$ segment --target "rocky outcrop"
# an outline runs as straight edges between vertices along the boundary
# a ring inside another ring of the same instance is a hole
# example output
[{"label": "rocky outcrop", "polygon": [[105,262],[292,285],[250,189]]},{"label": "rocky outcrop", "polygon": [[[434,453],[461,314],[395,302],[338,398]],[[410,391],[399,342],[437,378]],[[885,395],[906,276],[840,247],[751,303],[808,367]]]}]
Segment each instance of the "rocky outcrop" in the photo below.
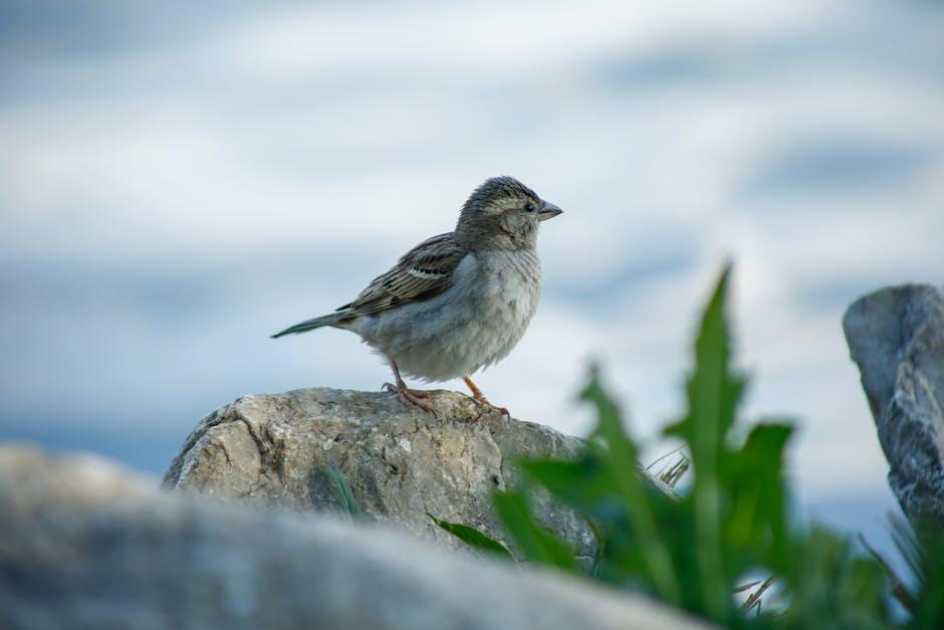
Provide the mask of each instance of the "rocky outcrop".
[{"label": "rocky outcrop", "polygon": [[934,286],[906,285],[881,290],[859,299],[849,307],[842,322],[852,357],[860,369],[862,384],[868,400],[884,453],[890,465],[889,482],[904,511],[912,522],[927,519],[944,528],[944,386],[944,297]]},{"label": "rocky outcrop", "polygon": [[639,596],[615,592],[558,574],[442,550],[380,524],[360,524],[325,515],[303,514],[222,504],[203,497],[161,492],[122,470],[92,458],[53,458],[33,449],[0,447],[0,628],[12,630],[82,629],[193,630],[211,628],[300,630],[370,628],[380,630],[570,629],[574,628],[667,630],[704,627]]},{"label": "rocky outcrop", "polygon": [[[537,424],[509,419],[463,395],[445,391],[436,392],[432,400],[439,417],[404,406],[395,395],[316,388],[275,395],[247,395],[203,418],[165,476],[165,486],[243,502],[303,510],[339,510],[339,495],[327,470],[334,466],[347,479],[358,506],[377,520],[393,522],[414,534],[455,550],[464,544],[436,526],[429,516],[474,526],[501,540],[506,538],[491,512],[491,491],[518,483],[513,460],[517,455],[573,455],[581,442]],[[567,509],[538,495],[536,511],[547,525],[575,547],[578,557],[591,558],[593,539],[586,524]]]}]

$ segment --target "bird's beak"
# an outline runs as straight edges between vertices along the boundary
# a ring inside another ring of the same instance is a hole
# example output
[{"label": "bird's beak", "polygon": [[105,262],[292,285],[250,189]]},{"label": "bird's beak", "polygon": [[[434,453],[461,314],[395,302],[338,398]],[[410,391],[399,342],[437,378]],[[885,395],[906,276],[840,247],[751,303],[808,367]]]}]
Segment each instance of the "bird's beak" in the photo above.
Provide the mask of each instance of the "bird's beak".
[{"label": "bird's beak", "polygon": [[555,217],[563,213],[563,210],[554,204],[547,202],[545,202],[542,209],[539,211],[538,215],[539,221],[544,221]]}]

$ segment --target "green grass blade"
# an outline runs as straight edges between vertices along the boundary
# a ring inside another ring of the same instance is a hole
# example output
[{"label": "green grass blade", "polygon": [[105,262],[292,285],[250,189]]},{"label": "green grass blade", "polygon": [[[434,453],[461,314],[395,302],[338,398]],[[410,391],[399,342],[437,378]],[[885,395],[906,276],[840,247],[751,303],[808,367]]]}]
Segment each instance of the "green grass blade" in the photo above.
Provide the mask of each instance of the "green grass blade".
[{"label": "green grass blade", "polygon": [[436,525],[464,542],[475,549],[503,557],[507,559],[512,559],[510,552],[501,542],[494,539],[482,532],[470,526],[454,523],[439,519],[431,514],[427,513]]},{"label": "green grass blade", "polygon": [[917,535],[907,520],[902,517],[889,513],[888,518],[892,541],[911,572],[914,579],[918,586],[922,587],[925,580],[924,570],[926,562],[923,556],[923,550]]},{"label": "green grass blade", "polygon": [[360,508],[353,496],[351,489],[346,479],[339,469],[332,464],[326,470],[327,475],[331,480],[337,497],[344,511],[348,513],[353,518],[362,518],[365,514]]}]

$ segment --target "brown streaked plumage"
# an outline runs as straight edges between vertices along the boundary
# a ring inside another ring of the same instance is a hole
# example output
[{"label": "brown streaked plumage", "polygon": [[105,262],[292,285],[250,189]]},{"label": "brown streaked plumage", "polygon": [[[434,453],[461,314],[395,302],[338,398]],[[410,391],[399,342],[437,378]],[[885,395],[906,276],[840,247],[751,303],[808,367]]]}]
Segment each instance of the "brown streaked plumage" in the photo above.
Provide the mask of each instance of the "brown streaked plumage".
[{"label": "brown streaked plumage", "polygon": [[392,387],[404,401],[435,414],[426,393],[407,388],[400,371],[432,382],[463,377],[477,401],[507,413],[503,408],[492,406],[468,376],[507,355],[523,334],[537,305],[540,288],[540,266],[535,250],[539,222],[561,214],[560,208],[542,200],[530,189],[511,177],[497,177],[486,181],[475,190],[463,206],[455,231],[427,239],[402,256],[393,268],[373,280],[353,301],[340,307],[333,313],[311,319],[277,333],[273,338],[327,326],[351,330],[388,359],[397,381]]}]

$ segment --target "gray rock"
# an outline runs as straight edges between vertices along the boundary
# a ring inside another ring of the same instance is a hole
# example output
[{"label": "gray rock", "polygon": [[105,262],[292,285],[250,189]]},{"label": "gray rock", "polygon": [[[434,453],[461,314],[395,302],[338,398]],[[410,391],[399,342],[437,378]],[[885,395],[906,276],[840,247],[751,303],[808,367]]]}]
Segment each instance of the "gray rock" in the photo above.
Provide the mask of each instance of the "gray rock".
[{"label": "gray rock", "polygon": [[[314,388],[273,395],[245,396],[202,419],[165,475],[165,487],[182,489],[239,501],[300,510],[339,510],[339,497],[325,470],[334,465],[345,476],[360,507],[378,520],[394,522],[412,533],[454,550],[464,544],[436,526],[428,516],[471,525],[507,542],[491,511],[490,492],[518,483],[512,459],[517,455],[573,456],[581,441],[537,424],[508,419],[455,392],[437,391],[433,400],[441,418],[405,407],[395,395]],[[578,556],[587,559],[593,555],[593,539],[587,524],[570,511],[540,495],[534,508],[544,522],[573,545]]]},{"label": "gray rock", "polygon": [[852,304],[844,315],[843,326],[852,357],[859,367],[862,382],[876,425],[880,442],[890,466],[888,475],[889,483],[906,514],[913,523],[928,518],[939,527],[944,526],[944,390],[944,296],[931,285],[906,285],[881,290],[863,297]]},{"label": "gray rock", "polygon": [[346,522],[330,516],[253,509],[175,493],[165,493],[96,458],[53,458],[33,449],[0,446],[0,628],[7,630],[106,630],[132,628],[136,630],[204,630],[208,628],[290,630],[371,628],[380,630],[475,629],[630,629],[663,630],[705,627],[639,596],[617,593],[565,575],[445,551],[384,526]]}]

